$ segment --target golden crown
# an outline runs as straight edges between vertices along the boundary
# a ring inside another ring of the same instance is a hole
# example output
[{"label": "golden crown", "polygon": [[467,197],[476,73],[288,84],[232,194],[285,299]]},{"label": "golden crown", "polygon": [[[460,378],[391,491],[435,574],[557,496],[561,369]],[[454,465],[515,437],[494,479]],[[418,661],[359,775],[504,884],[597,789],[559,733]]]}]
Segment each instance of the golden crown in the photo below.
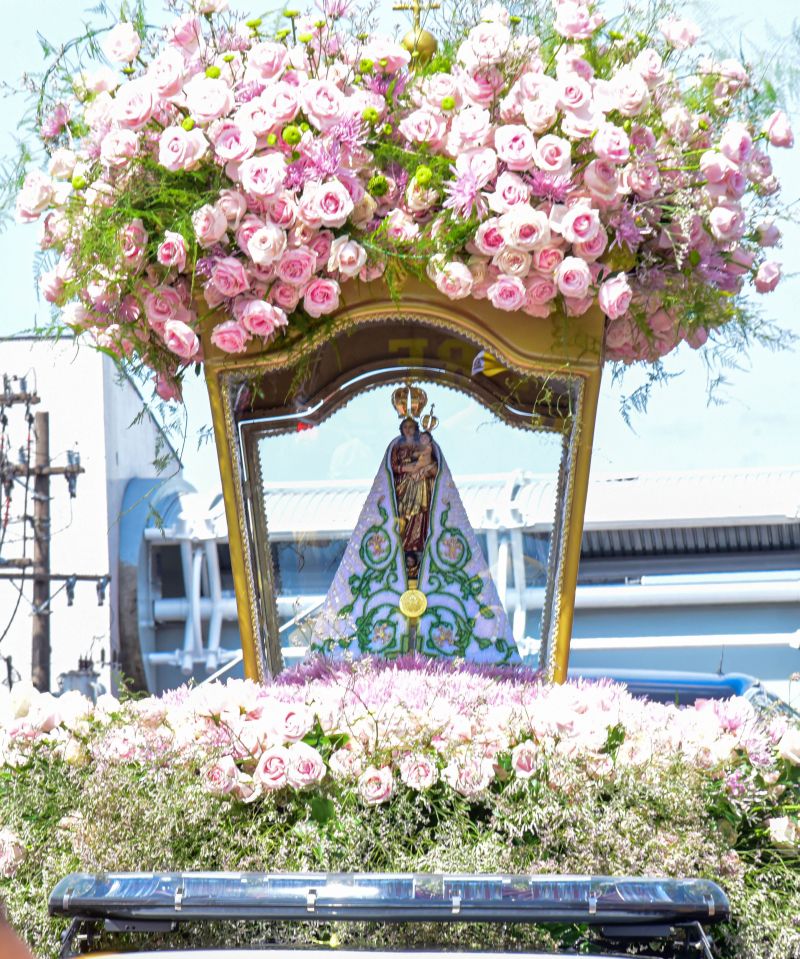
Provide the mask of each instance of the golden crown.
[{"label": "golden crown", "polygon": [[416,386],[406,385],[396,389],[392,395],[392,404],[400,419],[411,418],[418,422],[422,429],[430,432],[438,426],[439,420],[434,414],[434,404],[430,405],[430,412],[421,417],[422,412],[427,404],[427,395],[424,390]]},{"label": "golden crown", "polygon": [[409,418],[418,419],[427,402],[427,394],[419,387],[407,385],[395,390],[392,396],[392,403],[400,419]]}]

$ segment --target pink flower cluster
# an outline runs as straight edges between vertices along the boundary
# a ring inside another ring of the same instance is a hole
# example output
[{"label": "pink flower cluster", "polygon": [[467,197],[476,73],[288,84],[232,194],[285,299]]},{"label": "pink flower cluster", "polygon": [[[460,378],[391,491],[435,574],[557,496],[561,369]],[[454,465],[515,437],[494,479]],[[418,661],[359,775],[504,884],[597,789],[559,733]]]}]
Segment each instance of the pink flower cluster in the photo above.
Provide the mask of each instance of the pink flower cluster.
[{"label": "pink flower cluster", "polygon": [[[159,371],[158,392],[175,395],[182,367],[202,360],[196,288],[201,283],[205,306],[222,314],[209,340],[226,353],[244,352],[253,338],[266,342],[286,327],[296,310],[317,321],[339,309],[343,283],[376,279],[393,256],[419,257],[436,287],[450,299],[487,298],[494,308],[544,319],[555,310],[577,317],[597,303],[609,320],[605,351],[611,360],[655,360],[686,339],[694,348],[705,342],[714,318],[689,315],[698,284],[725,297],[739,293],[748,276],[760,294],[776,288],[781,267],[762,252],[781,236],[767,212],[779,189],[767,148],[792,146],[793,135],[785,114],[777,110],[756,129],[740,103],[751,77],[738,61],[692,56],[700,32],[688,19],[664,18],[657,38],[638,33],[611,43],[597,5],[589,0],[556,0],[553,16],[526,35],[496,2],[465,35],[447,69],[415,75],[406,49],[379,35],[356,41],[336,10],[322,17],[298,18],[274,40],[241,23],[211,29],[217,10],[169,25],[152,60],[131,24],[120,23],[106,36],[105,55],[127,73],[103,67],[79,77],[70,104],[60,100],[44,134],[52,154],[48,171],[28,174],[16,206],[22,222],[44,217],[43,247],[60,255],[41,280],[44,298],[66,309],[70,326],[91,331],[99,345],[123,355],[138,354]],[[225,186],[191,210],[191,224],[154,234],[146,214],[120,225],[120,250],[111,261],[83,256],[83,239],[97,215],[152,172],[152,164],[167,174],[221,170]],[[377,148],[386,143],[403,153],[405,163],[377,162]],[[686,76],[714,79],[705,98],[687,90]],[[87,131],[76,145],[66,131],[77,116]]]},{"label": "pink flower cluster", "polygon": [[[75,693],[57,698],[18,688],[0,704],[0,765],[23,764],[32,751],[43,749],[67,763],[187,764],[200,770],[208,792],[250,803],[277,791],[319,789],[355,791],[368,806],[387,802],[399,787],[424,792],[440,783],[466,797],[479,796],[511,775],[521,780],[542,777],[557,789],[559,763],[580,762],[591,776],[612,779],[626,768],[669,764],[679,756],[716,781],[728,773],[737,790],[759,791],[754,776],[776,783],[782,764],[800,764],[800,730],[779,720],[766,723],[746,700],[708,701],[686,709],[633,699],[622,686],[607,683],[546,686],[530,673],[456,667],[417,660],[395,663],[366,659],[349,666],[320,663],[288,672],[267,687],[248,681],[208,684],[126,704],[104,695],[94,707]],[[625,733],[615,754],[606,749],[611,729]]]}]

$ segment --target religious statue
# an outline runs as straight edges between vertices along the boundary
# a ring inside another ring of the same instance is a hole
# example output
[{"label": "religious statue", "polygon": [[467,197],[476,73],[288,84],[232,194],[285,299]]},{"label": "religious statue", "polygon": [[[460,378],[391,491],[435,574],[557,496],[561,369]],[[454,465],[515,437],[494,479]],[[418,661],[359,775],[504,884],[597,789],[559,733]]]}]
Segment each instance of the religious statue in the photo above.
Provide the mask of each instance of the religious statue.
[{"label": "religious statue", "polygon": [[390,443],[321,610],[312,623],[311,649],[335,657],[374,654],[392,657],[412,651],[434,657],[458,657],[478,663],[519,664],[520,658],[487,564],[441,450],[431,434],[439,423],[433,412],[420,416],[428,400],[423,390],[414,386],[395,389],[392,402],[401,419],[399,436]]}]

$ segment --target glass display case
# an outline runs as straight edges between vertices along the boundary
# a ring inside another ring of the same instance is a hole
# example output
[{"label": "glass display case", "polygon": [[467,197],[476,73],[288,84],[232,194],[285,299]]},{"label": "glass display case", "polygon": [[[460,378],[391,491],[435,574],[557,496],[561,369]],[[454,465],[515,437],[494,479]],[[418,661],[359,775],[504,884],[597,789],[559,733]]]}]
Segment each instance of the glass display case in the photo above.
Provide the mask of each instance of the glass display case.
[{"label": "glass display case", "polygon": [[591,311],[581,317],[540,319],[496,310],[485,301],[448,301],[431,289],[409,282],[395,301],[382,284],[361,284],[326,325],[275,340],[265,348],[232,357],[205,343],[206,369],[224,492],[246,674],[259,679],[316,653],[336,658],[374,654],[391,657],[412,653],[500,665],[532,663],[559,681],[565,677],[601,360],[603,316]]}]

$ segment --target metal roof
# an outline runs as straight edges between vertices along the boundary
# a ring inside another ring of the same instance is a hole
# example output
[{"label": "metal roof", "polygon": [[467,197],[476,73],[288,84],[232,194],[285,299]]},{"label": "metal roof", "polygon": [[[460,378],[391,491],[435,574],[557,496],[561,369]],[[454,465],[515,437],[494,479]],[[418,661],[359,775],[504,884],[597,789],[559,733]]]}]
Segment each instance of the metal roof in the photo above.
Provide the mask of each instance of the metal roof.
[{"label": "metal roof", "polygon": [[[698,471],[593,476],[590,483],[582,553],[584,558],[698,553],[800,551],[800,467],[780,469]],[[321,482],[305,481],[265,484],[268,530],[273,541],[292,539],[300,535],[320,539],[344,539],[351,533],[370,488],[371,480]],[[530,533],[549,533],[555,509],[555,477],[517,471],[506,473],[455,477],[470,521],[475,529],[520,528]],[[195,525],[208,526],[221,539],[225,534],[224,508],[218,495],[204,511],[194,495],[186,503]]]}]

